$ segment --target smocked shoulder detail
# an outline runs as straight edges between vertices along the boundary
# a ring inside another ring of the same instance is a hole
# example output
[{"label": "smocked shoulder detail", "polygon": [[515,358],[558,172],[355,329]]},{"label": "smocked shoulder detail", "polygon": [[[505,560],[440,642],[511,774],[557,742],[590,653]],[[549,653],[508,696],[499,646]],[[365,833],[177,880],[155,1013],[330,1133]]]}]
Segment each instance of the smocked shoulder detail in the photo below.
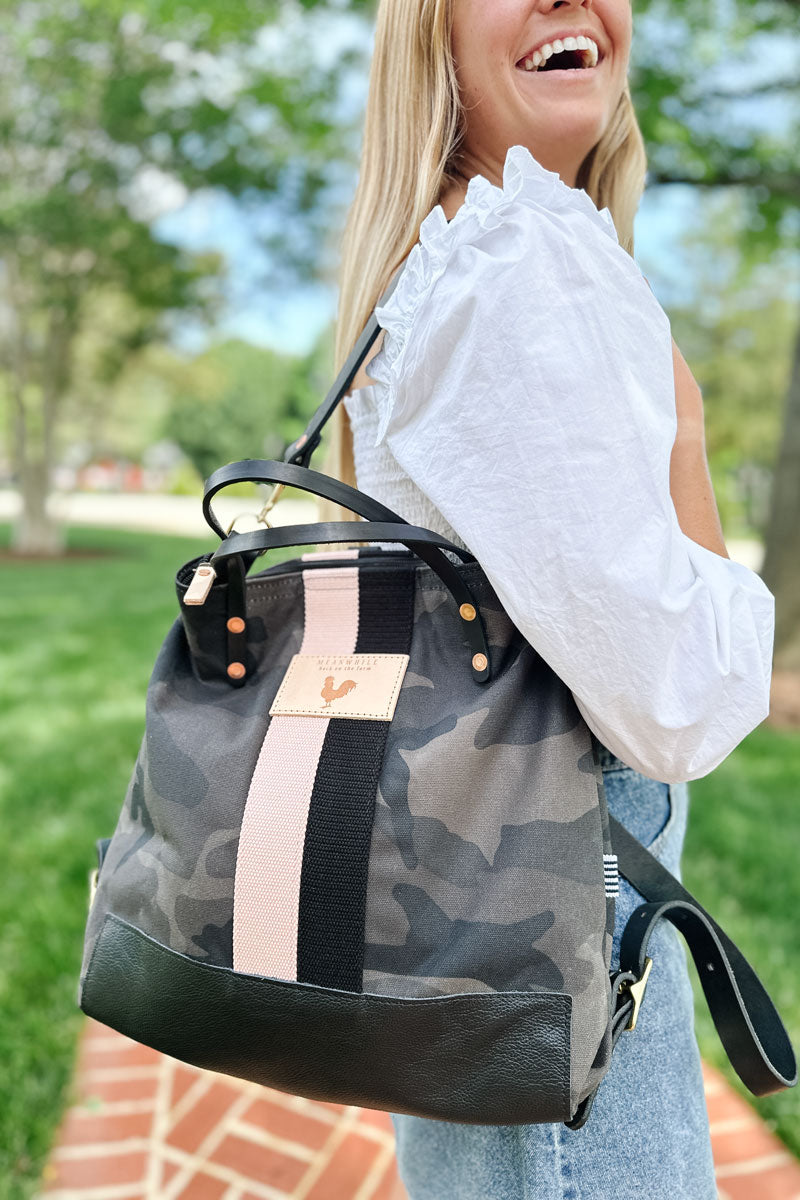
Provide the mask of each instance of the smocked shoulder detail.
[{"label": "smocked shoulder detail", "polygon": [[[482,231],[497,228],[510,205],[521,204],[548,213],[573,211],[586,217],[618,245],[618,236],[609,208],[598,210],[587,191],[568,186],[558,174],[543,167],[524,145],[509,147],[504,164],[502,187],[497,187],[479,174],[469,180],[464,201],[449,223],[440,204],[435,206],[420,225],[418,241],[409,253],[397,284],[385,305],[375,307],[376,317],[385,334],[381,348],[369,363],[368,372],[371,378],[389,388],[400,371],[415,313],[444,270],[454,250],[475,240]],[[385,434],[392,405],[384,404],[376,437],[376,445]]]}]

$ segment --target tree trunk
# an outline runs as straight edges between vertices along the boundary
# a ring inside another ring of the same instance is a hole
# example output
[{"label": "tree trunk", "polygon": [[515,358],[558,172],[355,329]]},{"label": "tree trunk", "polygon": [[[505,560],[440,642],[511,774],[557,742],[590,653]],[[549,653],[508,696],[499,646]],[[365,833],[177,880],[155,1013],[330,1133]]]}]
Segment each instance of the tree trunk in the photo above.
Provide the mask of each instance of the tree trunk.
[{"label": "tree trunk", "polygon": [[[68,387],[70,354],[74,329],[67,320],[64,308],[54,303],[49,310],[47,336],[37,381],[32,378],[28,331],[23,315],[22,292],[18,291],[11,377],[13,408],[12,460],[21,500],[21,513],[12,527],[10,547],[14,554],[31,556],[63,554],[66,546],[65,530],[48,514],[47,501],[51,488],[56,426],[59,402]],[[20,280],[13,267],[9,277],[19,288]]]},{"label": "tree trunk", "polygon": [[800,671],[800,326],[799,324],[785,408],[779,449],[773,480],[770,508],[765,539],[765,554],[761,575],[776,599],[776,620],[774,654],[774,668],[779,671]]},{"label": "tree trunk", "polygon": [[47,465],[40,460],[27,463],[19,470],[18,484],[22,505],[20,514],[12,528],[11,539],[11,551],[20,555],[58,555],[64,553],[65,539],[63,527],[48,515],[46,503],[50,490]]}]

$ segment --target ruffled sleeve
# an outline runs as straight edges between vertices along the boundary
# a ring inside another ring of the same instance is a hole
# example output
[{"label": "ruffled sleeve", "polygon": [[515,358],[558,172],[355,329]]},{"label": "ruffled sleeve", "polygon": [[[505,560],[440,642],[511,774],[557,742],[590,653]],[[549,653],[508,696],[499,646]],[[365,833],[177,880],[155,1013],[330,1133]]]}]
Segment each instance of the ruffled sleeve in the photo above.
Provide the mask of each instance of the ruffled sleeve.
[{"label": "ruffled sleeve", "polygon": [[[449,283],[465,292],[479,289],[480,278],[469,279],[470,265],[476,254],[469,251],[479,241],[485,253],[507,240],[504,225],[507,214],[511,219],[522,205],[538,213],[555,231],[562,230],[579,239],[581,226],[591,226],[594,235],[601,231],[619,248],[617,232],[609,208],[598,209],[585,191],[567,187],[556,173],[543,168],[523,145],[509,147],[505,163],[503,188],[497,188],[481,175],[472,176],[468,184],[465,201],[449,223],[440,204],[434,207],[420,226],[418,243],[410,251],[396,288],[386,304],[375,309],[380,326],[386,331],[381,350],[371,359],[368,370],[370,377],[384,384],[375,444],[382,442],[397,397],[394,385],[403,373],[403,364],[413,324],[420,325],[419,316],[424,307],[432,303],[432,292],[447,267]],[[418,358],[424,347],[416,344],[412,357]],[[504,252],[505,258],[514,253],[510,243]],[[621,247],[617,252],[629,258]]]},{"label": "ruffled sleeve", "polygon": [[756,573],[693,542],[680,530],[669,490],[669,464],[677,426],[670,324],[634,260],[620,245],[610,212],[542,167],[524,146],[512,146],[506,157],[502,189],[475,175],[464,202],[449,224],[439,205],[426,217],[394,293],[376,315],[386,332],[382,348],[369,365],[379,415],[375,445],[385,442],[395,459],[477,557],[514,623],[570,688],[589,726],[620,759],[654,779],[674,783],[710,772],[768,714],[775,599]]}]

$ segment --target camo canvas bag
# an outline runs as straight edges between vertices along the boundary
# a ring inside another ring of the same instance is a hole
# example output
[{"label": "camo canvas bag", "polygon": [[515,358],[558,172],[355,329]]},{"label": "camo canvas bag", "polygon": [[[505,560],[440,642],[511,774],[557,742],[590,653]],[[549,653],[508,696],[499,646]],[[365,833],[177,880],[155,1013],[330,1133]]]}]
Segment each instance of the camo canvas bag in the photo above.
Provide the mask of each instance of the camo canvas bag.
[{"label": "camo canvas bag", "polygon": [[[225,465],[207,480],[202,507],[220,545],[177,571],[178,614],[156,659],[147,693],[144,737],[113,837],[100,839],[76,1001],[85,1014],[184,1062],[313,1098],[461,1122],[491,1124],[563,1122],[576,1129],[585,1122],[619,1035],[634,1024],[651,963],[646,953],[650,929],[664,916],[680,927],[693,951],[720,1035],[739,1074],[757,1095],[794,1084],[794,1054],[781,1022],[756,975],[706,911],[608,814],[596,742],[567,687],[513,625],[476,558],[433,531],[412,526],[372,498],[308,467],[322,427],[346,391],[379,330],[374,314],[332,389],[283,462],[250,460]],[[363,519],[225,533],[211,504],[219,489],[243,479],[268,483],[297,486],[342,504]],[[625,932],[619,971],[609,971],[619,869],[644,896]],[[259,554],[285,546],[323,546],[248,575]]]}]

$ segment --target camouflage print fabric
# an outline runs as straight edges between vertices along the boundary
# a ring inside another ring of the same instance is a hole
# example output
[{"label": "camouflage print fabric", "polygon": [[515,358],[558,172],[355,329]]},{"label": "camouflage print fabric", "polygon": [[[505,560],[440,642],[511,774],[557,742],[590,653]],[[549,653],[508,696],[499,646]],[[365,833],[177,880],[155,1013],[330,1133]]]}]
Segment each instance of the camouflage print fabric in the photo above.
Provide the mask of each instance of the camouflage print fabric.
[{"label": "camouflage print fabric", "polygon": [[[388,734],[377,790],[368,876],[363,991],[409,997],[471,992],[543,990],[572,996],[571,1089],[575,1104],[598,1084],[610,1059],[608,975],[615,902],[604,894],[603,854],[611,851],[602,776],[592,739],[568,689],[512,624],[478,563],[457,564],[480,607],[492,658],[492,680],[475,685],[453,598],[433,571],[414,557],[404,556],[416,579],[410,659]],[[248,649],[257,671],[245,688],[233,688],[225,675],[225,587],[215,587],[203,608],[182,607],[157,657],[147,696],[145,734],[119,818],[107,851],[86,929],[81,982],[106,913],[113,912],[175,951],[217,965],[232,965],[233,894],[237,847],[248,787],[269,720],[268,709],[303,635],[303,584],[299,560],[271,568],[247,581]],[[182,597],[194,563],[179,572],[178,593]],[[367,571],[373,555],[356,560]]]},{"label": "camouflage print fabric", "polygon": [[364,990],[393,995],[436,995],[466,991],[537,990],[567,992],[573,997],[572,1080],[574,1094],[581,1099],[597,1052],[605,1068],[610,1053],[608,980],[614,901],[605,896],[602,855],[610,849],[601,770],[595,761],[590,733],[569,690],[514,627],[489,585],[470,582],[480,603],[495,672],[488,686],[470,688],[462,670],[463,650],[449,595],[434,578],[418,579],[412,657],[389,732],[377,797],[368,882]]}]

